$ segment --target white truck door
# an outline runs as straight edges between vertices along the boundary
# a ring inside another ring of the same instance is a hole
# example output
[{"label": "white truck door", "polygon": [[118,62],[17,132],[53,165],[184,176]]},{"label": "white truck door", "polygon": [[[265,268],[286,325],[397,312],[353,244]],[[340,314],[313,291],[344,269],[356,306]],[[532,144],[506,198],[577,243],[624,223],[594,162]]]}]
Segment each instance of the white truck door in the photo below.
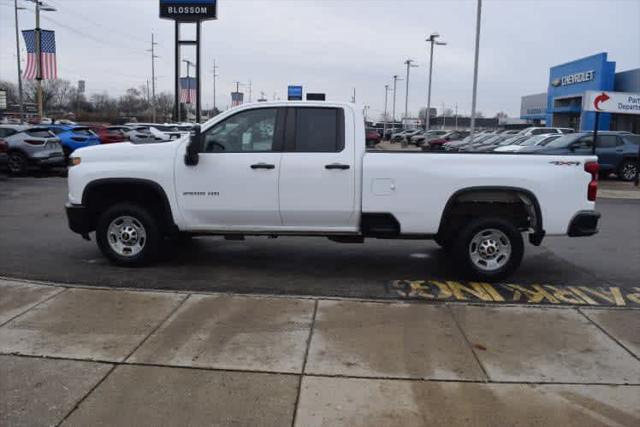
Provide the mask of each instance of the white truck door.
[{"label": "white truck door", "polygon": [[345,117],[344,109],[332,107],[301,106],[288,108],[285,137],[285,143],[281,165],[279,191],[281,215],[285,226],[320,231],[319,229],[342,229],[346,231],[355,231],[358,227],[358,215],[355,215],[355,179],[356,167],[352,117]]},{"label": "white truck door", "polygon": [[282,225],[278,202],[278,186],[283,138],[280,122],[284,122],[286,110],[277,108],[259,108],[241,111],[203,132],[203,146],[199,156],[199,163],[194,166],[187,166],[178,160],[176,164],[176,187],[178,203],[189,228],[206,230],[225,229],[267,228]]}]

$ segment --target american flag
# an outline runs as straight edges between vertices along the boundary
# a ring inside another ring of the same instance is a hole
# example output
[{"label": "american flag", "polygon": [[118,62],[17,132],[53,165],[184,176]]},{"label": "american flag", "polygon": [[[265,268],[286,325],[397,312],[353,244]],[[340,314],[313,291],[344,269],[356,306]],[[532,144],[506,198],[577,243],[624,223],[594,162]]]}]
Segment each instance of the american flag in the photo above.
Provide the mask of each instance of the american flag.
[{"label": "american flag", "polygon": [[[41,30],[41,62],[42,66],[41,75],[42,79],[57,79],[56,45],[55,40],[55,31]],[[31,80],[38,78],[37,67],[38,60],[36,50],[36,30],[24,30],[23,35],[27,50],[27,63],[24,74],[24,79]]]},{"label": "american flag", "polygon": [[190,77],[186,77],[184,78],[180,78],[180,102],[182,103],[191,104],[195,103],[197,95],[197,89],[196,78]]}]

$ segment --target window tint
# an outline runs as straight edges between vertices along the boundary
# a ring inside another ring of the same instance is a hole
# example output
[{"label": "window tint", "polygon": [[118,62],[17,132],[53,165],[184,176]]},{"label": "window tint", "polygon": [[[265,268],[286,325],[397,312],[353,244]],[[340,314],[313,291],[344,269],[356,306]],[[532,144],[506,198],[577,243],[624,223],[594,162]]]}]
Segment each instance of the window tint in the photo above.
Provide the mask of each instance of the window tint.
[{"label": "window tint", "polygon": [[86,128],[76,128],[78,129],[73,129],[72,132],[77,135],[87,136],[91,136],[95,135],[93,133],[90,129]]},{"label": "window tint", "polygon": [[296,118],[295,141],[296,152],[339,152],[343,150],[344,146],[343,138],[340,137],[342,126],[339,126],[339,116],[341,110],[333,108],[296,108]]},{"label": "window tint", "polygon": [[554,129],[548,128],[550,129],[546,129],[542,128],[544,129],[536,129],[532,131],[532,135],[547,134],[552,133],[556,133],[556,130]]},{"label": "window tint", "polygon": [[640,135],[626,135],[622,138],[628,143],[634,144],[636,145],[640,145]]},{"label": "window tint", "polygon": [[617,143],[617,137],[614,135],[599,135],[597,139],[597,147],[600,148],[612,148],[616,147]]},{"label": "window tint", "polygon": [[274,151],[275,133],[277,113],[277,109],[273,108],[266,108],[244,111],[232,116],[206,131],[204,135],[204,152],[267,152]]},{"label": "window tint", "polygon": [[15,134],[16,133],[18,132],[13,129],[5,128],[0,128],[0,137],[7,137]]},{"label": "window tint", "polygon": [[54,136],[49,130],[45,129],[31,129],[33,130],[29,130],[26,132],[29,136],[39,138],[50,138]]}]

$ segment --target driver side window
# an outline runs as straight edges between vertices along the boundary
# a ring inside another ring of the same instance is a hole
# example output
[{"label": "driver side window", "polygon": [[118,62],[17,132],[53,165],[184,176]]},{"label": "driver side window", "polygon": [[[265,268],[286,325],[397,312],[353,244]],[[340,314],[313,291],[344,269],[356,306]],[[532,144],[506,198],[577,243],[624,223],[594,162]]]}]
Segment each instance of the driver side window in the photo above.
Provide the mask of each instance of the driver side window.
[{"label": "driver side window", "polygon": [[245,111],[232,116],[220,123],[207,130],[204,134],[203,152],[208,153],[222,152],[227,153],[258,152],[269,152],[274,151],[274,147],[277,112],[276,108],[265,108]]}]

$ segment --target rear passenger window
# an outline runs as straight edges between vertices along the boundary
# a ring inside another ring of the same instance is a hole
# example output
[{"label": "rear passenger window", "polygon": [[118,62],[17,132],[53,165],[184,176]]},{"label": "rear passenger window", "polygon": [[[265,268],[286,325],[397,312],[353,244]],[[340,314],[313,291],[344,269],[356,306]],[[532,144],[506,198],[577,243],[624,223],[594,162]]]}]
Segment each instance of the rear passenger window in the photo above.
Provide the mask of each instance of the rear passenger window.
[{"label": "rear passenger window", "polygon": [[342,110],[333,108],[296,108],[296,115],[295,142],[295,152],[339,152],[344,149],[343,122],[341,118]]},{"label": "rear passenger window", "polygon": [[617,143],[617,137],[614,135],[599,135],[597,139],[597,147],[602,148],[612,148],[616,147]]},{"label": "rear passenger window", "polygon": [[39,138],[49,138],[53,137],[52,133],[48,130],[44,129],[37,129],[35,130],[31,130],[27,131],[27,134],[32,137]]}]

